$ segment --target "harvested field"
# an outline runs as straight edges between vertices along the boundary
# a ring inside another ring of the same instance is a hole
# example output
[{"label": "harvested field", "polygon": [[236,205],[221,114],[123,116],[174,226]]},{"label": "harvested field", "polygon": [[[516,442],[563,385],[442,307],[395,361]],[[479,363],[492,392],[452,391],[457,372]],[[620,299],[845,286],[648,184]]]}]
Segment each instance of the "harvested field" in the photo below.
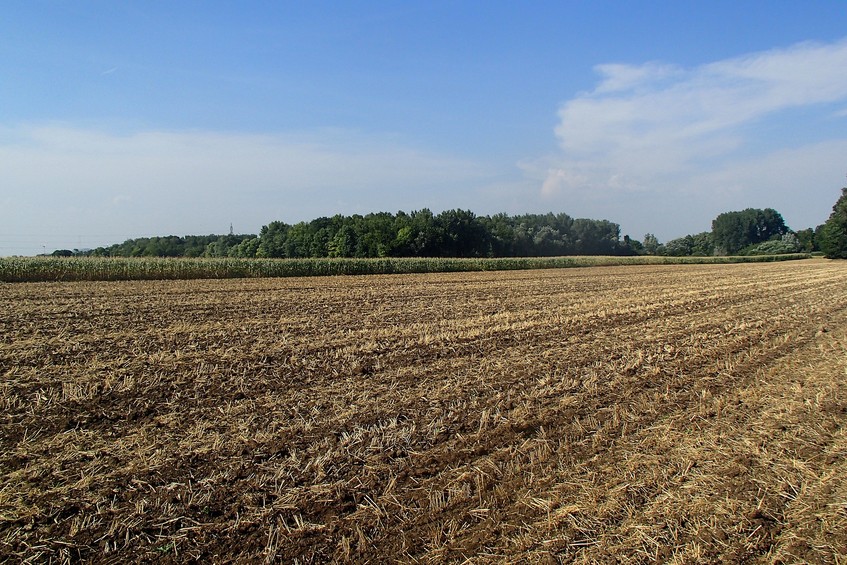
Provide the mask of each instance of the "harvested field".
[{"label": "harvested field", "polygon": [[446,562],[507,563],[697,562],[846,563],[847,548],[847,265],[811,260],[768,264],[656,266],[360,277],[13,284],[0,285],[0,557],[3,561],[180,562]]}]

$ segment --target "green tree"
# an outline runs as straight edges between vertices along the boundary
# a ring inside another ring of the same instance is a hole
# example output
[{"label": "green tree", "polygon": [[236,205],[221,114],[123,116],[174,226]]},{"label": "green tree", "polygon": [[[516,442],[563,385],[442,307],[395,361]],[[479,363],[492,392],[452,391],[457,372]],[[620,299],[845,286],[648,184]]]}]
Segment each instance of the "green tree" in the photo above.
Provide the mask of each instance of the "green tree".
[{"label": "green tree", "polygon": [[811,227],[806,229],[797,231],[795,234],[799,243],[800,251],[810,253],[818,250],[815,239],[815,231]]},{"label": "green tree", "polygon": [[468,210],[455,209],[444,211],[436,217],[436,225],[442,236],[442,246],[439,255],[453,257],[471,257],[485,254],[486,246],[486,233],[483,226],[477,219],[474,213]]},{"label": "green tree", "polygon": [[656,255],[659,250],[659,242],[656,236],[651,233],[646,233],[643,239],[643,243],[642,244],[645,252],[650,255]]},{"label": "green tree", "polygon": [[516,238],[514,222],[512,218],[504,213],[498,213],[493,216],[482,218],[481,220],[488,235],[488,241],[489,247],[487,255],[494,257],[498,257],[511,256],[515,254],[514,250]]},{"label": "green tree", "polygon": [[790,253],[795,253],[800,251],[800,242],[794,233],[788,233],[779,238],[774,238],[759,244],[750,249],[748,253],[752,255],[774,255]]},{"label": "green tree", "polygon": [[243,240],[238,244],[229,249],[228,256],[232,257],[247,258],[253,258],[257,256],[259,246],[261,242],[259,238],[252,236],[254,237],[249,237]]},{"label": "green tree", "polygon": [[361,219],[362,230],[359,237],[357,255],[364,257],[384,257],[392,254],[394,243],[397,235],[394,215],[386,212],[368,214]]},{"label": "green tree", "polygon": [[785,235],[789,231],[781,215],[775,210],[768,208],[763,210],[749,208],[742,211],[721,213],[712,223],[712,236],[715,247],[722,253],[735,254],[747,247]]},{"label": "green tree", "polygon": [[625,235],[623,239],[624,252],[628,254],[635,255],[644,255],[645,251],[642,242],[632,239],[629,235]]},{"label": "green tree", "polygon": [[566,251],[566,244],[558,230],[548,225],[544,225],[534,234],[533,242],[536,249],[536,255],[541,256],[551,256],[564,255]]},{"label": "green tree", "polygon": [[579,255],[614,255],[620,253],[620,228],[618,224],[605,220],[594,220],[581,218],[573,220],[572,229],[572,236],[574,243],[573,252]]},{"label": "green tree", "polygon": [[842,188],[842,193],[835,205],[829,219],[824,223],[819,235],[819,244],[820,248],[828,258],[839,259],[847,259],[847,187]]},{"label": "green tree", "polygon": [[[231,250],[246,240],[255,237],[250,235],[240,235],[228,234],[217,236],[209,236],[206,238],[200,238],[193,236],[185,236],[186,245],[184,249],[183,256],[190,257],[200,256],[211,257],[222,257],[233,256]],[[202,253],[198,253],[197,241],[203,239],[211,239],[215,238],[208,243]]]},{"label": "green tree", "polygon": [[673,256],[691,256],[693,253],[693,249],[695,244],[694,237],[690,235],[687,235],[683,237],[670,240],[664,244],[662,251],[664,255]]},{"label": "green tree", "polygon": [[348,224],[343,226],[337,231],[328,244],[329,254],[330,257],[353,257],[355,253],[357,245],[355,231],[352,226]]},{"label": "green tree", "polygon": [[260,242],[256,252],[256,257],[266,257],[270,258],[281,257],[285,257],[288,234],[291,229],[289,225],[279,221],[274,221],[261,228],[259,238]]},{"label": "green tree", "polygon": [[284,245],[284,253],[283,257],[294,258],[305,258],[310,257],[312,249],[313,232],[308,222],[300,222],[290,227]]},{"label": "green tree", "polygon": [[692,236],[691,254],[695,256],[713,256],[715,248],[711,232],[702,232]]},{"label": "green tree", "polygon": [[433,257],[438,256],[441,249],[441,243],[442,235],[438,227],[436,226],[435,217],[429,209],[425,208],[419,211],[415,211],[411,212],[410,217],[412,231],[411,250],[413,256],[426,257]]},{"label": "green tree", "polygon": [[402,211],[398,211],[398,213],[394,216],[393,227],[394,238],[390,246],[392,256],[410,256],[413,254],[411,248],[414,237],[411,217],[406,213]]}]

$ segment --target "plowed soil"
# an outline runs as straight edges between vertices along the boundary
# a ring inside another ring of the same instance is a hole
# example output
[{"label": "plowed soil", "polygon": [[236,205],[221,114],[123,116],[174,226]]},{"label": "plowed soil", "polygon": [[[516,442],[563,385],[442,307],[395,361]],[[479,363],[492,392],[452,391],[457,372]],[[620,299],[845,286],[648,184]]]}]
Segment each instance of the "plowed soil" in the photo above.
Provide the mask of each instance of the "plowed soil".
[{"label": "plowed soil", "polygon": [[788,263],[714,266],[655,266],[467,274],[244,280],[0,285],[0,559],[6,562],[240,562],[711,563],[845,563],[847,550],[847,265],[821,260]]}]

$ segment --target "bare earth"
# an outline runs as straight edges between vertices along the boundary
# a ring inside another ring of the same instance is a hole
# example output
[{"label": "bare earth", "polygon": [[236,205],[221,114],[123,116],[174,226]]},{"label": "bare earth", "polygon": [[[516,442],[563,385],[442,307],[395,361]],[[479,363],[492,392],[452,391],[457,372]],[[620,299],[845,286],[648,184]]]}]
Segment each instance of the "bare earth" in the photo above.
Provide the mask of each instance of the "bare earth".
[{"label": "bare earth", "polygon": [[0,288],[0,558],[4,562],[330,562],[615,563],[846,563],[847,546],[847,263],[812,260],[777,264],[635,267],[437,275],[114,283],[4,284]]}]

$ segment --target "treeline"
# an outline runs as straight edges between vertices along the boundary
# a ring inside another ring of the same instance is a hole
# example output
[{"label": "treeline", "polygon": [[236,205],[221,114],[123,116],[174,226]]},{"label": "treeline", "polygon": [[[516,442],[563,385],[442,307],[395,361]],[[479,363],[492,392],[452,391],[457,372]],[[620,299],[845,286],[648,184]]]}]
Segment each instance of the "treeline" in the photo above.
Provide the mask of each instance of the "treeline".
[{"label": "treeline", "polygon": [[486,257],[544,257],[568,255],[637,255],[637,248],[628,237],[621,240],[619,225],[606,220],[574,219],[563,213],[479,216],[468,210],[448,210],[436,215],[426,209],[410,213],[400,212],[394,214],[385,212],[362,215],[324,217],[291,225],[276,220],[263,227],[259,235],[175,236],[132,239],[116,245],[84,251],[58,251],[53,254],[132,257],[236,257],[285,258],[452,257],[463,258]]},{"label": "treeline", "polygon": [[256,235],[230,235],[184,236],[185,237],[173,236],[136,238],[107,247],[101,247],[91,250],[58,250],[53,252],[52,256],[143,257],[228,257],[230,251],[244,241],[254,239]]},{"label": "treeline", "polygon": [[821,226],[814,230],[810,228],[794,232],[785,223],[781,214],[772,208],[760,209],[749,208],[742,211],[722,213],[712,221],[712,231],[682,237],[660,244],[649,234],[645,235],[644,245],[646,253],[673,256],[751,255],[772,255],[790,253],[812,253],[820,250],[819,246]]},{"label": "treeline", "polygon": [[686,236],[661,243],[650,232],[640,241],[625,236],[621,239],[619,225],[606,220],[575,219],[563,213],[479,216],[470,211],[457,209],[434,214],[428,209],[406,213],[401,211],[395,214],[385,212],[362,215],[324,217],[291,225],[277,221],[264,226],[259,234],[155,237],[132,239],[120,244],[89,250],[57,250],[53,256],[154,257],[325,258],[436,257],[471,258],[544,257],[574,255],[606,255],[610,256],[651,255],[676,256],[770,255],[821,252],[832,258],[847,258],[847,188],[844,188],[827,222],[817,227],[794,231],[787,226],[781,214],[772,208],[754,209],[722,213],[713,220],[711,231]]}]

